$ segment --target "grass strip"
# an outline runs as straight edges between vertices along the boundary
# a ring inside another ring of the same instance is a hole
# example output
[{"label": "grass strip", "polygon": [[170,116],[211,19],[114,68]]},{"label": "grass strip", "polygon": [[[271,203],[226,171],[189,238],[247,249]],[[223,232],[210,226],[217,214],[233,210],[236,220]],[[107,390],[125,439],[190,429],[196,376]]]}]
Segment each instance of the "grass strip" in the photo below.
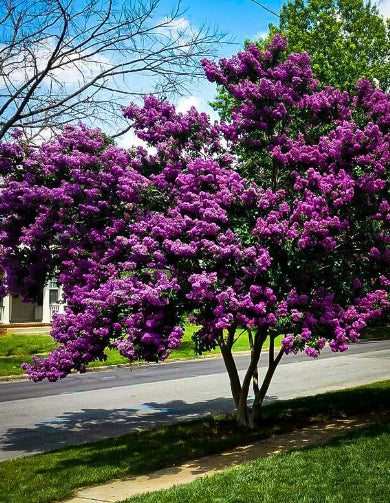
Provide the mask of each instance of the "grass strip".
[{"label": "grass strip", "polygon": [[[48,352],[55,348],[56,344],[53,340],[50,335],[38,334],[34,335],[16,334],[11,334],[0,338],[0,376],[21,375],[25,372],[21,368],[22,363],[30,361],[32,355],[47,356]],[[198,328],[192,325],[187,325],[183,339],[178,349],[174,350],[168,360],[194,358],[196,357],[192,335]],[[130,360],[121,356],[116,349],[106,350],[107,360],[103,362],[97,361],[91,363],[88,367],[100,367],[109,365],[128,364]],[[242,337],[237,340],[234,347],[235,351],[245,351],[249,350],[248,338]],[[220,350],[217,348],[205,354],[219,354]],[[281,345],[281,336],[276,339],[276,348]],[[269,345],[268,340],[264,345],[264,350],[268,349]]]},{"label": "grass strip", "polygon": [[0,356],[4,357],[13,356],[23,356],[28,357],[40,353],[47,353],[56,347],[56,344],[50,335],[40,334],[8,334],[0,338]]},{"label": "grass strip", "polygon": [[200,479],[189,484],[177,486],[167,490],[150,493],[128,499],[125,503],[204,503],[288,503],[304,502],[311,503],[388,503],[390,482],[390,422],[383,424],[377,424],[354,432],[340,438],[334,439],[324,446],[305,448],[281,454],[277,456],[253,461],[232,469],[228,469],[220,474]]},{"label": "grass strip", "polygon": [[276,434],[286,432],[312,423],[365,412],[380,410],[390,403],[390,380],[354,388],[307,397],[272,403],[264,407],[263,422],[262,427],[254,430],[241,429],[237,426],[233,415],[206,418],[194,421],[183,422],[146,431],[136,432],[121,436],[83,445],[64,448],[41,454],[0,462],[0,493],[2,503],[46,503],[68,498],[75,488],[107,482],[111,479],[151,472],[166,467],[180,464],[188,460],[217,453]]},{"label": "grass strip", "polygon": [[[30,335],[20,334],[11,334],[0,338],[0,377],[22,375],[24,372],[21,368],[22,363],[30,361],[32,355],[37,355],[44,358],[48,353],[57,345],[49,335],[39,334]],[[181,343],[178,349],[174,350],[168,360],[195,358],[194,343],[192,339],[192,335],[198,328],[192,325],[186,325],[184,335]],[[117,350],[106,350],[107,360],[103,362],[97,361],[91,363],[88,367],[101,367],[109,365],[128,364],[129,360],[121,356]],[[390,326],[382,326],[380,327],[371,327],[362,334],[362,339],[385,339],[390,337]],[[249,346],[247,337],[243,336],[238,339],[234,346],[234,351],[249,351]],[[205,353],[205,355],[216,355],[220,353],[220,349],[216,348],[215,350]],[[275,342],[275,348],[280,347],[282,336],[279,336]],[[264,345],[264,350],[269,349],[269,341],[267,340]]]},{"label": "grass strip", "polygon": [[[22,375],[24,372],[21,368],[22,363],[30,361],[32,355],[38,355],[44,357],[57,346],[50,335],[38,334],[31,335],[19,334],[10,334],[0,338],[0,377]],[[181,343],[178,349],[173,350],[168,360],[196,358],[192,336],[198,327],[191,325],[186,325],[184,335]],[[106,350],[107,360],[103,362],[97,361],[91,363],[88,367],[101,367],[109,365],[128,364],[130,360],[121,356],[116,349]],[[362,339],[385,339],[390,337],[390,326],[383,326],[381,327],[371,327],[362,335]],[[249,351],[249,346],[247,337],[243,336],[237,340],[234,346],[234,351]],[[205,353],[205,355],[216,355],[220,353],[220,348]],[[282,336],[278,336],[275,341],[275,348],[280,347]],[[270,347],[268,339],[264,345],[263,349],[266,350]]]}]

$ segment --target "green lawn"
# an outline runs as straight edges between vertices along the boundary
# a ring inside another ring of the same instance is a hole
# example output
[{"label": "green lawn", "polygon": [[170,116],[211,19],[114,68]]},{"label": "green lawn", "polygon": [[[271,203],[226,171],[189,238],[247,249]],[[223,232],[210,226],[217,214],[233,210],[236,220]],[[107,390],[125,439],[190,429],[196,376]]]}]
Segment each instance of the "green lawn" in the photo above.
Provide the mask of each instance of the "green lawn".
[{"label": "green lawn", "polygon": [[[337,417],[344,417],[356,413],[378,410],[390,403],[390,380],[357,388],[286,401],[275,402],[264,407],[263,424],[259,429],[248,430],[237,427],[234,417],[230,415],[193,421],[183,422],[146,431],[132,433],[119,437],[27,457],[0,462],[0,493],[2,503],[44,503],[69,498],[73,490],[79,487],[107,482],[112,479],[149,472],[203,456],[213,454],[275,434],[285,432],[318,421],[324,421]],[[240,500],[227,500],[223,499],[209,500],[224,503],[240,502]],[[322,479],[312,478],[312,484],[317,485],[323,484]],[[297,498],[293,500],[314,503],[315,500]],[[341,470],[339,483],[345,476]],[[311,470],[310,465],[305,468],[310,475]],[[283,503],[284,499],[274,499],[278,503]],[[301,483],[299,476],[295,483]],[[283,477],[277,479],[283,483]],[[360,463],[356,469],[359,473]]]},{"label": "green lawn", "polygon": [[325,446],[306,448],[251,462],[210,477],[205,477],[188,484],[175,487],[169,490],[151,493],[126,500],[127,503],[201,503],[281,503],[285,502],[330,503],[388,503],[390,483],[390,422],[362,429],[339,439],[335,439]]},{"label": "green lawn", "polygon": [[17,375],[23,374],[24,372],[21,368],[21,364],[24,362],[29,361],[32,355],[45,355],[57,346],[49,335],[42,335],[38,334],[30,335],[16,335],[12,334],[6,336],[0,337],[0,376]]},{"label": "green lawn", "polygon": [[[21,367],[22,363],[29,361],[32,355],[44,356],[51,350],[55,348],[55,343],[49,335],[20,335],[12,334],[0,338],[0,376],[19,375],[24,373]],[[197,328],[191,325],[187,325],[185,331],[180,347],[172,352],[168,360],[196,357],[194,350],[194,344],[191,338],[192,335]],[[120,355],[117,350],[108,350],[107,353],[108,358],[106,362],[94,362],[88,367],[99,367],[107,365],[125,364],[130,362]],[[371,328],[364,333],[362,339],[377,338],[386,338],[390,336],[390,326]],[[235,342],[234,351],[245,351],[249,350],[248,339],[244,335]],[[204,354],[205,356],[220,353],[219,348]],[[280,346],[281,336],[276,339],[276,347]],[[263,349],[268,349],[269,345],[267,340]]]},{"label": "green lawn", "polygon": [[[45,356],[50,350],[54,349],[56,345],[49,335],[22,335],[12,334],[0,338],[0,376],[19,375],[24,373],[21,368],[21,364],[30,360],[32,355]],[[196,327],[188,325],[179,348],[173,351],[168,360],[186,358],[192,358],[196,357],[194,350],[194,344],[191,337]],[[129,360],[121,356],[117,350],[108,350],[107,353],[108,358],[106,362],[93,362],[89,367],[96,367],[108,365],[122,364],[129,363]],[[235,345],[235,351],[244,351],[249,349],[248,343],[248,339],[244,337],[238,339]],[[204,354],[219,354],[219,348]],[[276,340],[276,345],[279,346],[281,337]],[[268,349],[268,342],[265,343],[264,349]]]}]

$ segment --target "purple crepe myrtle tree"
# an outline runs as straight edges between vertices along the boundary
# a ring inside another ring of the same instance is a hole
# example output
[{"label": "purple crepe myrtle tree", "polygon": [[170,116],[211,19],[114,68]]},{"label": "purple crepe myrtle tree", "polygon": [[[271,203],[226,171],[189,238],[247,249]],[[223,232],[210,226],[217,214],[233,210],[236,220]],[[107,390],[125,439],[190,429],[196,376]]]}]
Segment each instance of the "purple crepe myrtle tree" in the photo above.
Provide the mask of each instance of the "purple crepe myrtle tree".
[{"label": "purple crepe myrtle tree", "polygon": [[[262,404],[278,363],[284,354],[302,351],[315,359],[327,344],[333,352],[345,351],[372,319],[378,319],[389,309],[390,221],[389,186],[390,98],[365,80],[358,82],[355,98],[329,87],[317,93],[307,54],[287,54],[285,38],[276,35],[264,53],[255,44],[228,60],[202,62],[207,78],[226,88],[236,99],[230,123],[211,123],[208,117],[192,108],[187,114],[177,113],[171,104],[147,95],[142,108],[134,104],[123,110],[138,136],[154,149],[153,154],[140,147],[124,150],[116,147],[98,130],[68,126],[59,137],[34,151],[20,141],[0,145],[0,169],[6,185],[0,195],[0,209],[3,219],[0,225],[1,267],[4,272],[3,291],[33,300],[49,277],[57,274],[67,302],[65,313],[54,316],[52,335],[59,345],[47,358],[36,358],[24,366],[33,381],[57,381],[75,370],[83,372],[90,361],[106,359],[105,350],[113,346],[131,360],[163,361],[180,342],[187,317],[202,328],[193,336],[198,354],[219,346],[227,369],[239,424],[249,426],[259,422]],[[231,352],[238,337],[248,337],[251,352],[250,363],[241,381]],[[268,367],[261,381],[258,371],[261,350],[268,337],[270,342]],[[275,337],[283,333],[282,348],[274,352]],[[251,386],[255,396],[252,404],[247,403]]]}]

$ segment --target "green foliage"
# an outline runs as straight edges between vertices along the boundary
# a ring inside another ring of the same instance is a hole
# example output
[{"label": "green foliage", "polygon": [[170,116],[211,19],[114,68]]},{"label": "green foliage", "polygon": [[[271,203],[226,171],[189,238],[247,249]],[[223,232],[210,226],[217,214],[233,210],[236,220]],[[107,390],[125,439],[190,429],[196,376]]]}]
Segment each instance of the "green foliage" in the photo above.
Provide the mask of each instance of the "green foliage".
[{"label": "green foliage", "polygon": [[225,88],[218,85],[217,88],[217,95],[214,101],[210,102],[211,107],[219,113],[220,117],[223,121],[229,122],[231,110],[235,104],[235,101],[231,94],[229,94]]},{"label": "green foliage", "polygon": [[[319,81],[319,89],[330,86],[353,93],[357,81],[363,77],[375,82],[377,86],[386,92],[390,92],[390,19],[385,20],[379,13],[377,6],[369,1],[358,0],[292,0],[284,4],[281,9],[279,25],[270,25],[270,34],[268,40],[253,41],[261,48],[277,33],[281,33],[287,37],[289,52],[306,52],[311,56],[313,73]],[[220,115],[223,120],[228,121],[235,101],[224,88],[219,87],[217,96],[211,105]]]},{"label": "green foliage", "polygon": [[388,57],[390,52],[390,19],[384,20],[375,4],[361,0],[310,0],[306,2],[299,0],[295,0],[285,3],[281,9],[279,26],[270,25],[270,35],[280,32],[287,37],[290,52],[301,52],[305,51],[311,56],[313,71],[319,82],[319,87],[331,86],[352,92],[357,81],[363,77],[376,82],[380,88],[386,91],[390,90],[390,62]]}]

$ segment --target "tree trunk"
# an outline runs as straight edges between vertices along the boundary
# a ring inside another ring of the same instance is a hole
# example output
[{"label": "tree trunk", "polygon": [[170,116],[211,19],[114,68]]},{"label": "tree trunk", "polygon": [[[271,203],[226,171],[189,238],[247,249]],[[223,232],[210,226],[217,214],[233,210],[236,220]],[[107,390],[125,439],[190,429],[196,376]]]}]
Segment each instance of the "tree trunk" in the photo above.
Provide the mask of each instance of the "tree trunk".
[{"label": "tree trunk", "polygon": [[253,339],[251,333],[249,338],[251,346],[251,358],[249,366],[243,380],[239,401],[237,408],[237,421],[240,426],[253,427],[252,413],[248,406],[248,396],[250,385],[257,374],[257,368],[260,357],[263,344],[267,336],[267,329],[265,328],[257,330],[254,338]]},{"label": "tree trunk", "polygon": [[240,380],[235,362],[232,353],[230,345],[226,345],[223,342],[219,344],[224,361],[227,372],[230,380],[230,385],[232,393],[233,399],[235,403],[236,408],[238,408],[240,399],[241,389],[241,385]]},{"label": "tree trunk", "polygon": [[251,411],[252,421],[254,425],[260,425],[261,419],[262,405],[265,397],[270,385],[272,378],[277,367],[284,353],[283,347],[279,352],[276,358],[274,358],[273,344],[270,344],[269,355],[269,364],[267,372],[265,376],[261,387],[257,393],[256,393],[254,402]]},{"label": "tree trunk", "polygon": [[[254,337],[249,331],[249,339],[251,350],[251,357],[249,366],[241,383],[234,358],[232,353],[232,349],[234,342],[234,329],[229,333],[226,342],[221,332],[218,341],[230,381],[230,385],[236,409],[236,413],[237,423],[241,426],[247,428],[252,428],[259,424],[261,420],[261,413],[262,405],[274,373],[279,362],[284,353],[282,348],[275,359],[274,354],[274,340],[272,336],[270,345],[268,369],[260,389],[258,385],[258,364],[260,359],[262,347],[267,336],[267,331],[264,327],[262,330],[258,330]],[[251,383],[252,383],[255,395],[255,399],[252,407],[248,407],[248,396]]]}]

